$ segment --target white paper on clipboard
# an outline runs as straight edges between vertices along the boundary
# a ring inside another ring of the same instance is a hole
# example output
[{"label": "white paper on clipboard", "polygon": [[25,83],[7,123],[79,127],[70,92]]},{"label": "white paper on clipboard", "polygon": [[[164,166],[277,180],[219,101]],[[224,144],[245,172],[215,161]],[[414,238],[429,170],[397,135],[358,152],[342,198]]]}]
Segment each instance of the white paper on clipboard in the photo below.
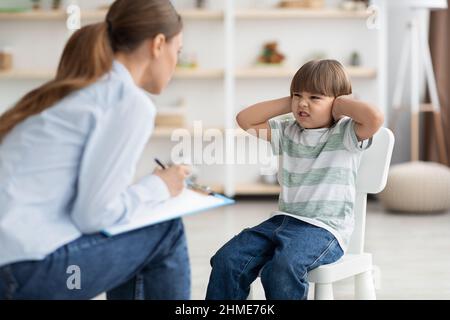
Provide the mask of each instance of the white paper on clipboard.
[{"label": "white paper on clipboard", "polygon": [[104,230],[103,233],[108,236],[113,236],[122,233],[134,230],[161,222],[184,216],[212,209],[222,206],[232,204],[236,201],[219,194],[211,195],[207,195],[185,188],[181,194],[175,197],[169,199],[157,205],[149,211],[140,213],[135,216],[128,222],[110,227]]}]

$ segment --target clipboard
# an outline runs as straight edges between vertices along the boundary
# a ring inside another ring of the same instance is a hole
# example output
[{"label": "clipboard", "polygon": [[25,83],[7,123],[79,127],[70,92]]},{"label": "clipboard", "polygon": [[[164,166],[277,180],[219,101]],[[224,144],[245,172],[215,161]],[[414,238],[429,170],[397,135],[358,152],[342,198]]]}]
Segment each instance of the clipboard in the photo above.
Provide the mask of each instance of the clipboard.
[{"label": "clipboard", "polygon": [[155,224],[177,218],[217,208],[223,206],[234,204],[235,200],[229,198],[223,195],[216,193],[211,195],[185,188],[180,195],[169,199],[157,205],[153,208],[144,212],[138,212],[127,222],[113,226],[103,230],[102,233],[109,237]]}]

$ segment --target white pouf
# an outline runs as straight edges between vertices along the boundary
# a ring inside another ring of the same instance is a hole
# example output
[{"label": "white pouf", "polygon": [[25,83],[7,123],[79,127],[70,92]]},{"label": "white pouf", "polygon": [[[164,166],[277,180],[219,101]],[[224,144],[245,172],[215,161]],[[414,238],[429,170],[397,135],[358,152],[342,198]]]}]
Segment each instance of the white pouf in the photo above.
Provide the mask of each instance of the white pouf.
[{"label": "white pouf", "polygon": [[443,211],[450,208],[450,169],[443,165],[437,163],[417,161],[401,164],[391,166],[386,187],[379,195],[379,199],[386,209],[397,211],[422,212]]}]

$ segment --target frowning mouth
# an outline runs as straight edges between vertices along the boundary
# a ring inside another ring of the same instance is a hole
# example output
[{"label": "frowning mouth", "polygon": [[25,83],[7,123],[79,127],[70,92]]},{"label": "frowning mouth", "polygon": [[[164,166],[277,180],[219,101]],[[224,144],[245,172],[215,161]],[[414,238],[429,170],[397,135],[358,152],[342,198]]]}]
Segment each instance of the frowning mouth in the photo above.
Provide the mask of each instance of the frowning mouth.
[{"label": "frowning mouth", "polygon": [[307,112],[301,111],[299,113],[298,111],[298,116],[301,118],[305,118],[309,117],[309,114]]}]

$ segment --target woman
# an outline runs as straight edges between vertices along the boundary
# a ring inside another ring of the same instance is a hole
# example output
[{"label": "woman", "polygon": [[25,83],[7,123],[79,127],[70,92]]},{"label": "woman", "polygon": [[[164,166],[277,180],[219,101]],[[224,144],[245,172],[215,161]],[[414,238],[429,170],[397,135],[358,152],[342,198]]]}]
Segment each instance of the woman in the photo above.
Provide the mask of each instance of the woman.
[{"label": "woman", "polygon": [[110,8],[105,22],[87,26],[74,33],[65,47],[55,79],[24,96],[15,106],[0,117],[0,299],[88,299],[106,291],[108,299],[190,299],[190,268],[183,225],[179,219],[155,225],[109,238],[99,232],[110,226],[127,221],[140,211],[152,214],[152,206],[181,192],[189,168],[177,166],[155,172],[132,184],[137,162],[152,132],[155,108],[143,89],[157,95],[167,84],[174,72],[182,42],[182,21],[168,0],[117,0]]}]

